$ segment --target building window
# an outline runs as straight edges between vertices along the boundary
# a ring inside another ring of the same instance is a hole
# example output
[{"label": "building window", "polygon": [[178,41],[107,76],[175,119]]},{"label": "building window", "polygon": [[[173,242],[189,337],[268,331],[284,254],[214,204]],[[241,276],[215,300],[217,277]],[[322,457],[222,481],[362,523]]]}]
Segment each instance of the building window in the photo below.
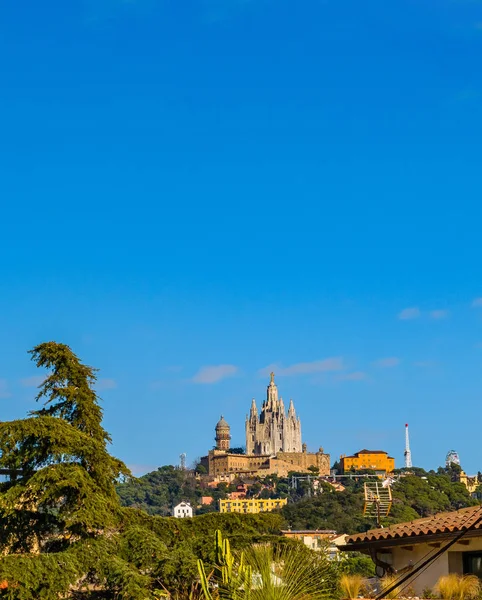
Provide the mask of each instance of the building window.
[{"label": "building window", "polygon": [[473,574],[482,579],[482,552],[475,552],[473,553],[463,553],[463,566],[464,574]]}]

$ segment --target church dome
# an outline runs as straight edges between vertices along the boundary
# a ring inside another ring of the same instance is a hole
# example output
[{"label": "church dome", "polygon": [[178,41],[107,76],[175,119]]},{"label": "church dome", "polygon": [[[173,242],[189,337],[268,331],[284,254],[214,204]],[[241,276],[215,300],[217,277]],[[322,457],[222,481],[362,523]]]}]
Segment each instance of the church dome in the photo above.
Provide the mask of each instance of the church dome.
[{"label": "church dome", "polygon": [[225,420],[223,416],[221,416],[221,417],[217,424],[216,425],[216,430],[223,429],[229,429],[230,427],[226,421]]}]

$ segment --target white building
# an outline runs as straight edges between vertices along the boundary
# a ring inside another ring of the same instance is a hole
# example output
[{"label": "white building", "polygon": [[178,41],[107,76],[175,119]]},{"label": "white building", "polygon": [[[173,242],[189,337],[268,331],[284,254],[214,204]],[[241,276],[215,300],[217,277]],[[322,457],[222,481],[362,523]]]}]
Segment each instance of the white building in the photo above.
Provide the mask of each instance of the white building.
[{"label": "white building", "polygon": [[193,510],[191,506],[188,502],[183,501],[174,507],[173,512],[173,516],[176,518],[193,518]]}]

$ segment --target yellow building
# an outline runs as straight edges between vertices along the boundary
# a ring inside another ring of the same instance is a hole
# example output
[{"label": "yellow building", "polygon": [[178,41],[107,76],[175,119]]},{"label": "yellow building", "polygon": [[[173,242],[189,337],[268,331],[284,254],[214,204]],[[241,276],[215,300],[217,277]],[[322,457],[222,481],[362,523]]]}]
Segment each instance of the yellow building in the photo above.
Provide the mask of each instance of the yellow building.
[{"label": "yellow building", "polygon": [[345,473],[349,472],[353,470],[357,471],[362,470],[372,470],[385,473],[391,473],[395,467],[395,461],[393,457],[388,456],[387,452],[378,450],[368,450],[364,449],[351,456],[342,455],[340,458],[340,464],[342,472]]},{"label": "yellow building", "polygon": [[477,475],[473,476],[469,476],[463,471],[461,471],[459,477],[459,481],[466,487],[468,492],[472,494],[476,492],[479,485],[478,479]]},{"label": "yellow building", "polygon": [[262,499],[220,500],[220,513],[240,513],[253,514],[263,512],[268,512],[282,507],[287,504],[287,499]]}]

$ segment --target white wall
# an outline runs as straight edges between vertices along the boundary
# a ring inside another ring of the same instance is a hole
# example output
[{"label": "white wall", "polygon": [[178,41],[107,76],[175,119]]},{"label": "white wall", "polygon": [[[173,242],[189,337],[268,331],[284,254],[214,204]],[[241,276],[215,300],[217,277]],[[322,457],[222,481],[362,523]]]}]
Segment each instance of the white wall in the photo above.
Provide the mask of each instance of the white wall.
[{"label": "white wall", "polygon": [[193,510],[191,506],[189,504],[185,503],[181,503],[175,507],[173,512],[173,516],[177,518],[189,518],[193,516]]},{"label": "white wall", "polygon": [[[451,573],[457,573],[462,574],[463,570],[463,563],[462,558],[463,552],[470,552],[482,550],[482,538],[468,538],[462,543],[457,543],[433,562],[430,565],[427,569],[420,573],[416,574],[414,579],[408,581],[407,585],[415,590],[417,595],[421,596],[423,590],[428,588],[432,590],[441,576]],[[394,547],[392,550],[392,566],[398,571],[410,565],[416,565],[435,553],[438,549],[425,543],[423,544],[414,544],[411,550],[407,549],[410,545],[407,539],[407,546],[401,547]],[[448,542],[448,540],[441,541],[442,545]]]}]

